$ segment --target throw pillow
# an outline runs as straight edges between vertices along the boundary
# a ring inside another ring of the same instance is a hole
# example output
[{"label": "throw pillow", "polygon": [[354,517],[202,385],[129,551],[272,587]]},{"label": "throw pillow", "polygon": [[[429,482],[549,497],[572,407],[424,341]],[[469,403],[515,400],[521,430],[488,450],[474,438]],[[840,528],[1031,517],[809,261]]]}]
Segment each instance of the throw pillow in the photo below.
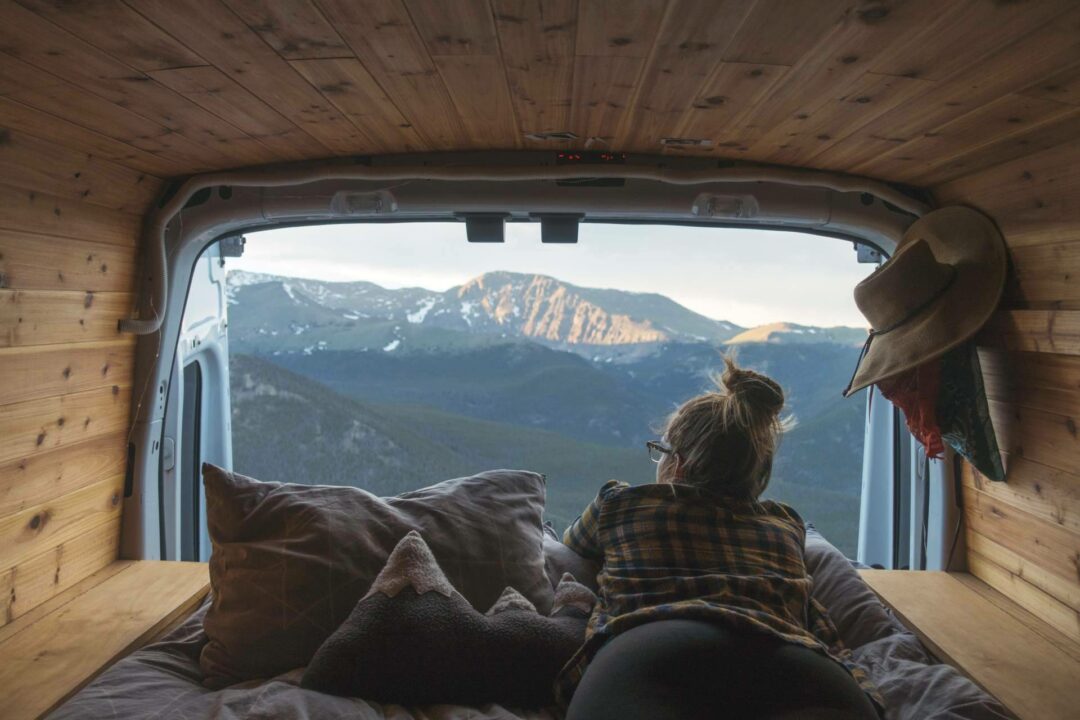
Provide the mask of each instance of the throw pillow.
[{"label": "throw pillow", "polygon": [[242,680],[270,677],[308,664],[318,647],[335,631],[372,584],[398,541],[413,529],[423,532],[442,569],[466,602],[477,608],[489,608],[507,586],[513,587],[543,612],[549,612],[554,594],[544,569],[541,517],[544,508],[545,482],[541,474],[502,470],[452,480],[390,498],[381,498],[355,488],[261,482],[211,465],[204,465],[208,526],[213,548],[210,564],[213,601],[203,625],[209,638],[199,660],[208,687],[220,687]]},{"label": "throw pillow", "polygon": [[319,649],[303,676],[302,687],[340,695],[349,695],[377,701],[410,704],[448,703],[474,706],[491,702],[522,707],[538,707],[551,703],[554,678],[583,641],[591,591],[568,578],[559,585],[556,615],[549,617],[538,614],[530,601],[508,586],[485,615],[473,608],[442,572],[434,555],[419,533],[411,532],[395,548],[382,572],[339,629]]}]

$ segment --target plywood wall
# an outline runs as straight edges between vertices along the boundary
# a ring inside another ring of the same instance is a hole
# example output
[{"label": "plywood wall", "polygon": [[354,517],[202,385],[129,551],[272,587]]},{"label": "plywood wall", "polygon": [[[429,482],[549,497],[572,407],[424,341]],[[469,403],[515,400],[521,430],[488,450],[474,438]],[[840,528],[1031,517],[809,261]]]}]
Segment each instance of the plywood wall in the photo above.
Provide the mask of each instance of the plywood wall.
[{"label": "plywood wall", "polygon": [[952,180],[935,189],[940,201],[966,203],[984,210],[996,220],[1010,246],[1011,266],[1003,306],[979,340],[994,424],[1007,459],[1007,483],[992,483],[967,467],[963,480],[969,570],[1075,640],[1080,638],[1080,330],[1080,143],[1073,141]]},{"label": "plywood wall", "polygon": [[138,232],[142,214],[162,185],[157,178],[118,162],[89,154],[82,134],[43,125],[38,134],[0,127],[0,459],[0,626],[8,623],[117,558],[132,383],[134,338],[117,333],[117,320],[132,311]]}]

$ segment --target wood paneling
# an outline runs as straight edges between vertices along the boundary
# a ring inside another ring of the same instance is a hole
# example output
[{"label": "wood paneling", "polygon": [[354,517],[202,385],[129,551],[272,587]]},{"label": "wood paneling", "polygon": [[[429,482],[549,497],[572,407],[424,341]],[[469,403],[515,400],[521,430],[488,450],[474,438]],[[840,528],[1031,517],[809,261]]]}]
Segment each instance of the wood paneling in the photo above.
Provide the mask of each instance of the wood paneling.
[{"label": "wood paneling", "polygon": [[130,384],[133,371],[134,339],[130,336],[123,336],[118,341],[65,344],[0,349],[0,376],[6,381],[0,385],[0,405],[71,394],[98,388]]},{"label": "wood paneling", "polygon": [[113,518],[119,517],[124,480],[122,475],[89,486],[49,502],[36,505],[0,519],[0,568],[7,569],[60,544],[76,540],[94,528]]},{"label": "wood paneling", "polygon": [[[36,110],[41,133],[109,161],[163,178],[205,170],[333,155],[501,148],[601,149],[707,155],[852,171],[907,182],[942,182],[1065,141],[1077,130],[1080,12],[1070,0],[1011,3],[962,0],[944,7],[933,0],[876,3],[707,0],[309,0],[90,0],[84,3],[27,0],[0,7],[0,95],[20,105],[6,105],[11,129],[28,132]],[[528,141],[528,133],[568,131],[579,135],[572,141]],[[702,137],[707,146],[664,148],[662,137]]]},{"label": "wood paneling", "polygon": [[3,277],[0,287],[17,290],[70,290],[88,292],[113,292],[128,293],[132,291],[135,277],[135,261],[130,249],[94,242],[22,232],[0,231],[0,273]]},{"label": "wood paneling", "polygon": [[117,470],[125,466],[127,451],[127,433],[122,431],[114,434],[94,437],[82,443],[67,444],[54,451],[19,458],[0,463],[0,517],[23,511],[30,506],[52,501],[74,491],[116,475]]},{"label": "wood paneling", "polygon": [[[154,201],[163,183],[148,171],[170,172],[187,148],[202,148],[171,130],[35,66],[5,55],[0,60],[0,88],[11,94],[0,100],[0,162],[4,169],[0,191],[0,537],[0,625],[15,625],[117,559],[121,501],[127,454],[134,338],[118,334],[117,321],[131,313],[136,272],[136,250],[143,214]],[[117,3],[79,6],[79,13],[113,12]],[[65,32],[43,20],[42,35]],[[8,3],[0,14],[19,11]]]},{"label": "wood paneling", "polygon": [[146,207],[159,191],[160,183],[157,179],[113,162],[100,159],[90,154],[70,149],[22,132],[6,131],[0,146],[0,175],[5,181],[25,189],[57,195],[69,199],[137,214]]},{"label": "wood paneling", "polygon": [[117,320],[130,315],[134,305],[133,296],[129,293],[110,293],[20,290],[0,290],[0,347],[33,346],[120,339]]},{"label": "wood paneling", "polygon": [[145,561],[122,564],[121,568],[97,584],[70,598],[64,605],[40,618],[6,640],[0,648],[6,661],[0,667],[0,680],[6,696],[5,718],[35,718],[44,715],[121,657],[158,636],[197,607],[210,589],[207,564]]},{"label": "wood paneling", "polygon": [[48,601],[74,587],[85,578],[110,566],[116,558],[119,544],[120,518],[118,514],[68,542],[60,544],[28,559],[0,574],[0,644],[9,636],[4,631],[26,625],[15,621],[25,618],[32,621],[34,609],[47,606]]},{"label": "wood paneling", "polygon": [[[1078,130],[1080,126],[1068,88],[1069,72],[1047,73],[1044,80],[971,111],[942,128],[942,136],[955,135],[955,143],[934,138],[908,144],[929,149],[918,160],[958,152],[955,162],[931,162],[935,167],[921,177],[945,174],[947,181],[933,189],[940,203],[965,203],[987,212],[1002,230],[1010,251],[1010,268],[1001,307],[977,338],[994,427],[1006,461],[1006,483],[992,483],[967,466],[962,475],[969,571],[1052,626],[1065,637],[1080,641],[1080,441],[1077,429],[1080,415],[1080,270],[1080,220],[1076,200],[1080,186]],[[1060,28],[1040,28],[1017,42],[1026,45],[1040,38],[1048,47],[1030,52],[1034,66],[1061,52],[1067,41],[1076,44],[1076,11],[1058,18]],[[1008,126],[1034,125],[1019,132],[1010,132]],[[975,170],[957,174],[969,162]],[[1071,39],[1057,33],[1072,31]]]},{"label": "wood paneling", "polygon": [[936,657],[957,667],[1001,701],[1009,710],[1021,718],[1034,720],[1071,717],[1080,699],[1080,689],[1075,680],[1080,669],[1076,648],[1066,653],[1058,643],[1049,642],[1045,637],[1054,633],[1051,627],[1035,631],[1032,626],[1039,623],[1038,618],[1024,617],[1024,610],[1003,597],[995,601],[988,600],[989,588],[977,591],[959,575],[941,572],[881,570],[863,570],[859,573],[908,628],[915,632]]},{"label": "wood paneling", "polygon": [[76,200],[70,200],[48,193],[12,186],[7,183],[0,183],[0,215],[3,229],[47,234],[72,238],[79,238],[95,242],[115,244],[135,250],[142,218],[137,214],[112,210]]},{"label": "wood paneling", "polygon": [[1080,595],[1074,585],[985,536],[970,530],[966,536],[969,571],[1006,596],[1016,598],[1017,602],[1031,611],[1073,640],[1080,640]]},{"label": "wood paneling", "polygon": [[[570,129],[570,109],[572,105],[574,58],[577,29],[577,0],[569,0],[541,3],[525,0],[494,0],[495,18],[508,85],[518,125],[523,133],[538,132],[560,132]],[[543,32],[534,31],[538,26]]]},{"label": "wood paneling", "polygon": [[128,428],[128,413],[131,403],[131,388],[114,385],[87,391],[0,406],[0,461],[23,459],[91,438],[123,431]]},{"label": "wood paneling", "polygon": [[255,32],[281,56],[290,60],[322,58],[350,58],[352,54],[348,47],[310,0],[225,0],[226,4]]}]

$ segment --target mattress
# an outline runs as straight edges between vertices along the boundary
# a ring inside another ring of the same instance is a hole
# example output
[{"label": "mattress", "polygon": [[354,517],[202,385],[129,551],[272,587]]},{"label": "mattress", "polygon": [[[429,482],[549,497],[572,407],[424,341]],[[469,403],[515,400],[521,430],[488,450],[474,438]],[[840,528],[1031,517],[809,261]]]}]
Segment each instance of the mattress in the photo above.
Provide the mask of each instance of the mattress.
[{"label": "mattress", "polygon": [[[214,691],[202,686],[198,657],[207,639],[202,627],[205,604],[165,638],[143,648],[112,666],[49,717],[55,720],[81,720],[88,718],[179,720],[223,720],[265,718],[297,720],[560,720],[556,709],[516,709],[492,704],[476,707],[444,705],[408,707],[333,696],[299,688],[303,667],[267,680],[245,682]],[[886,700],[886,720],[994,720],[1011,717],[1001,705],[955,669],[934,660],[915,637],[888,612],[842,554],[812,531],[807,538],[807,568],[814,578],[814,596],[826,606],[857,663],[866,669]]]}]

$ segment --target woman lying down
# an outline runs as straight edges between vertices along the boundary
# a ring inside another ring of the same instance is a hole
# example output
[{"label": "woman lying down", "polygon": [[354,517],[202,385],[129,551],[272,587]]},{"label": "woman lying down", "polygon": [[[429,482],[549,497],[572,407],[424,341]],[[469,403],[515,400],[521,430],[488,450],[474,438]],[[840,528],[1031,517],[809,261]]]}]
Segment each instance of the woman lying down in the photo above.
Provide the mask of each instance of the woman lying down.
[{"label": "woman lying down", "polygon": [[805,524],[796,512],[782,503],[758,499],[767,485],[782,424],[783,393],[776,381],[727,361],[720,388],[687,401],[670,416],[662,441],[648,444],[657,467],[656,484],[636,487],[610,480],[563,536],[564,543],[583,556],[602,562],[599,599],[589,622],[585,643],[564,668],[557,683],[558,698],[568,707],[567,720],[655,718],[876,718],[882,700],[863,672],[849,660],[824,609],[810,597],[811,583],[804,566]]}]

